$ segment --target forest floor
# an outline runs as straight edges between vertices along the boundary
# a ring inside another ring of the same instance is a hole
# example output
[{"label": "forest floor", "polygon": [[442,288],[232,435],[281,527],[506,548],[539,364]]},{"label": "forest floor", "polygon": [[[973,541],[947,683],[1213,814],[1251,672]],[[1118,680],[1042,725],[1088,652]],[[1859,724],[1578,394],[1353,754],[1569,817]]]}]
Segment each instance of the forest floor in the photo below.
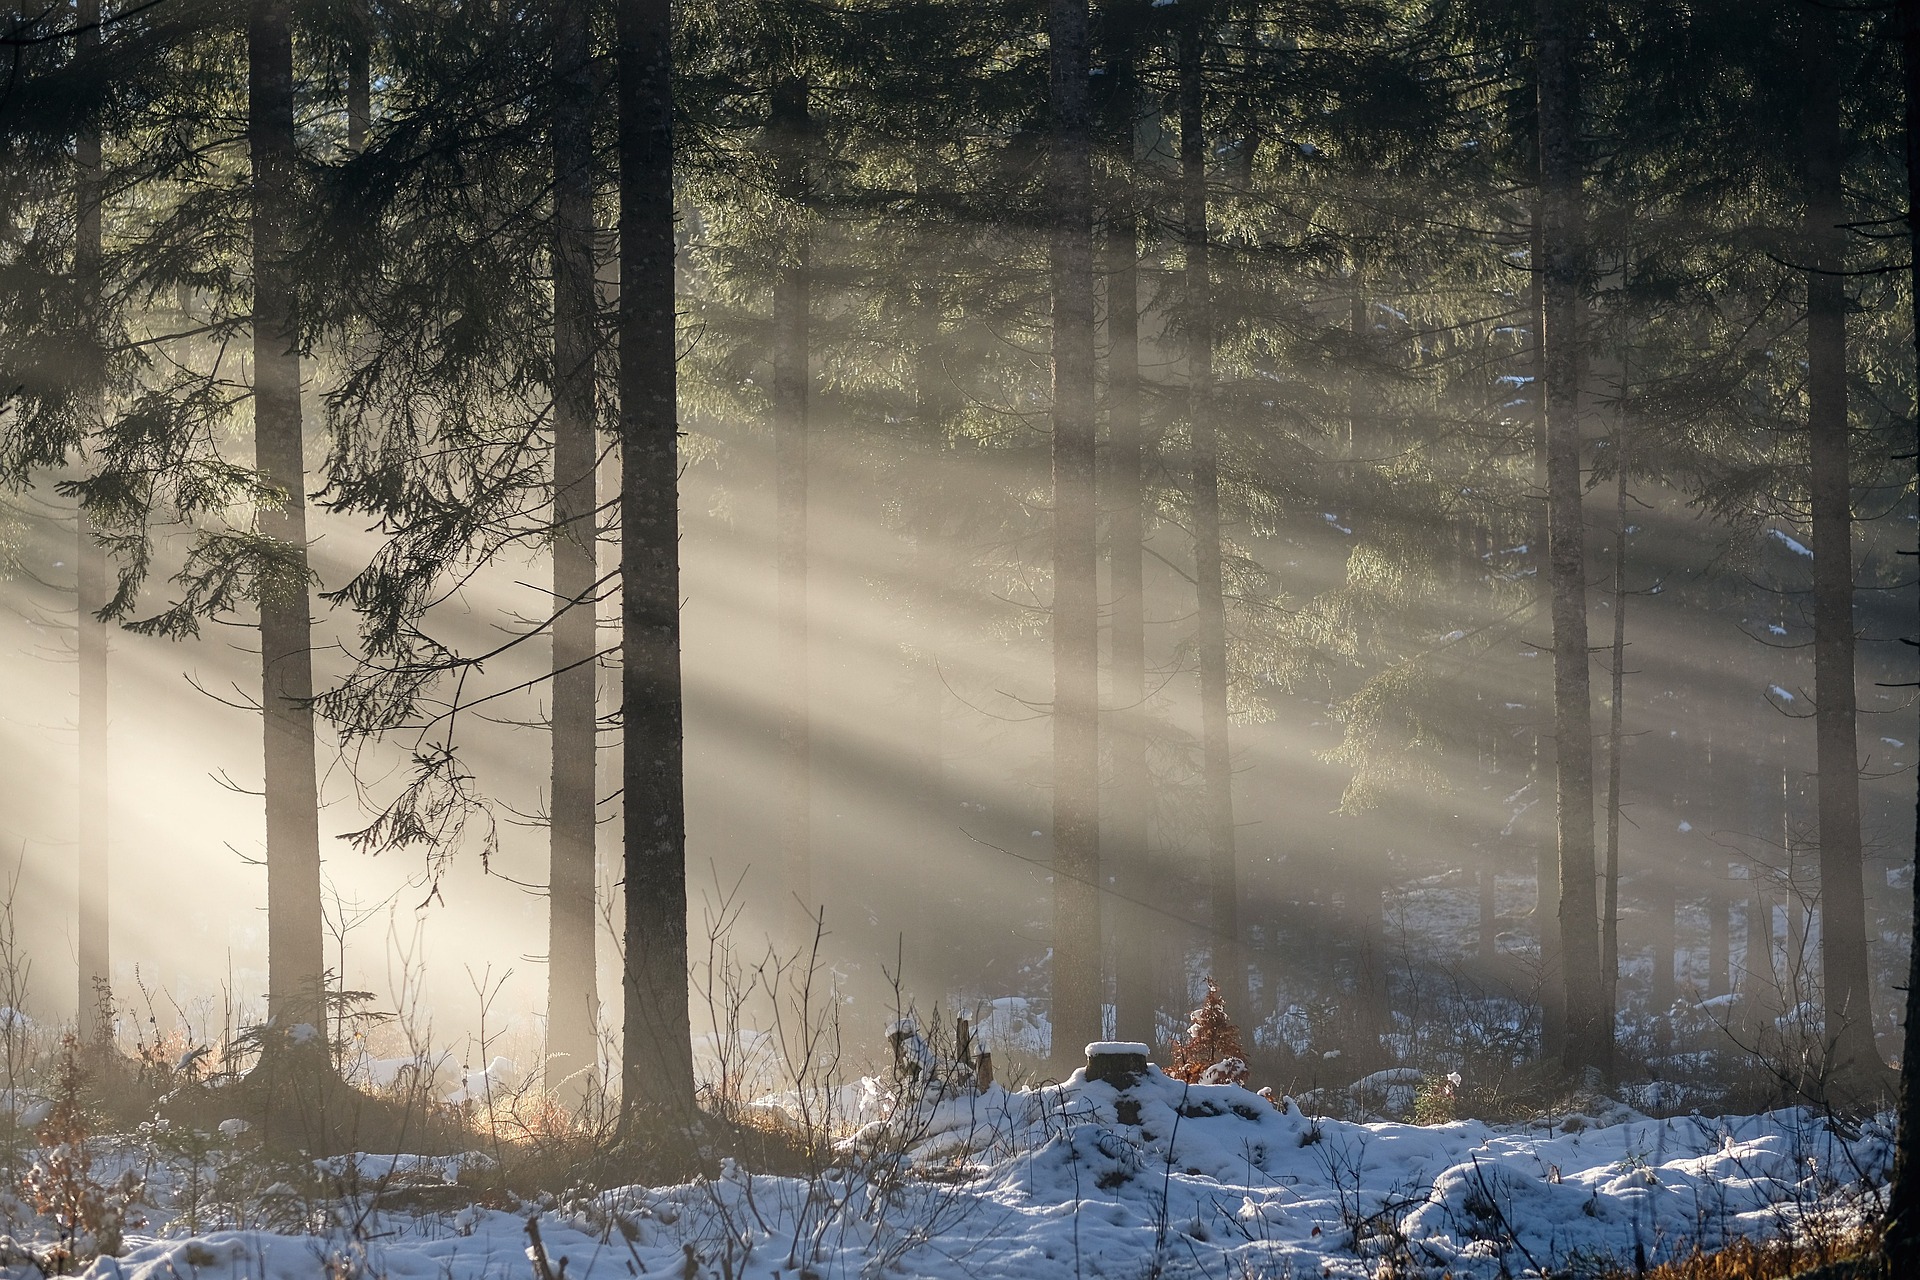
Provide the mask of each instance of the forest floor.
[{"label": "forest floor", "polygon": [[[845,1277],[882,1275],[960,1277],[1484,1277],[1627,1274],[1743,1239],[1796,1242],[1813,1254],[1873,1216],[1892,1152],[1888,1119],[1853,1126],[1802,1108],[1751,1116],[1651,1118],[1597,1095],[1526,1125],[1358,1123],[1326,1119],[1232,1085],[1186,1085],[1154,1070],[1125,1090],[1075,1074],[1061,1085],[1011,1091],[952,1079],[900,1090],[887,1116],[854,1128],[797,1176],[766,1176],[724,1160],[715,1176],[676,1186],[554,1189],[529,1199],[507,1194],[493,1154],[340,1156],[270,1169],[237,1123],[197,1145],[159,1142],[151,1131],[107,1144],[86,1177],[127,1204],[119,1255],[94,1258],[85,1273],[96,1280],[304,1280],[313,1276],[443,1280],[495,1277]],[[57,1227],[42,1215],[40,1231],[0,1242],[11,1275],[37,1276],[57,1254]],[[1415,1089],[1415,1077],[1397,1073],[1373,1087]]]}]

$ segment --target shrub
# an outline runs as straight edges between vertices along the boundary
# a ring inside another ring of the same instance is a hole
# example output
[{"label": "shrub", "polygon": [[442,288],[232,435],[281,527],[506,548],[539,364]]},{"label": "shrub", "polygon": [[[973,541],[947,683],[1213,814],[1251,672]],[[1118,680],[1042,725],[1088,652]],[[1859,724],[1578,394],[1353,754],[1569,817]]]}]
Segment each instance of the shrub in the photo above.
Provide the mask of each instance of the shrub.
[{"label": "shrub", "polygon": [[1232,1022],[1213,978],[1206,978],[1207,992],[1202,1005],[1191,1012],[1187,1036],[1174,1038],[1168,1075],[1188,1083],[1240,1084],[1246,1077],[1245,1050],[1240,1029]]}]

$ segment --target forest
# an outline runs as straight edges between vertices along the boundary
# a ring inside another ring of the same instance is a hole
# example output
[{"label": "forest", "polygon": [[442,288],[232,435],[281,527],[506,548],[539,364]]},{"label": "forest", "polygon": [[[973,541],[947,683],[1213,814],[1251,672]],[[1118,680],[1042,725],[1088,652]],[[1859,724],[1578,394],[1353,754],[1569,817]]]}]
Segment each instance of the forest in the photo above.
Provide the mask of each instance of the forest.
[{"label": "forest", "polygon": [[1920,876],[1920,293],[1920,0],[17,0],[0,27],[0,1275],[118,1280],[851,1277],[1870,1278],[1920,1275]]}]

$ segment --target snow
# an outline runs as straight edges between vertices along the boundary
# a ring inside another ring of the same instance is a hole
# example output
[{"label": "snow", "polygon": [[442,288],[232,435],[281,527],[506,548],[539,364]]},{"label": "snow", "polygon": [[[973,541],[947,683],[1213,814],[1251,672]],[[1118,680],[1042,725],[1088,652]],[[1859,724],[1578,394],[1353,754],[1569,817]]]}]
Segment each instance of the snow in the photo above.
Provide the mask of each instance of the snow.
[{"label": "snow", "polygon": [[1811,558],[1813,554],[1812,550],[1804,544],[1779,529],[1769,528],[1767,532],[1793,553],[1804,557]]},{"label": "snow", "polygon": [[[1746,1117],[1653,1119],[1600,1097],[1529,1126],[1362,1124],[1312,1117],[1297,1104],[1228,1085],[1185,1085],[1155,1069],[1124,1090],[1075,1072],[1062,1085],[1023,1090],[926,1085],[837,1145],[834,1163],[813,1179],[756,1175],[724,1160],[716,1176],[676,1186],[579,1192],[534,1204],[415,1214],[369,1204],[370,1176],[462,1190],[461,1173],[490,1168],[484,1157],[359,1156],[322,1162],[317,1172],[336,1181],[340,1200],[310,1234],[218,1229],[187,1237],[156,1213],[157,1230],[130,1235],[125,1256],[94,1261],[88,1280],[301,1279],[323,1273],[381,1275],[397,1280],[477,1280],[528,1274],[528,1216],[534,1216],[551,1266],[576,1280],[651,1275],[722,1277],[915,1275],[936,1280],[1173,1275],[1310,1275],[1348,1280],[1413,1270],[1485,1279],[1553,1272],[1644,1252],[1650,1264],[1742,1235],[1771,1236],[1816,1214],[1867,1210],[1892,1158],[1889,1119],[1848,1131],[1803,1108]],[[1360,1082],[1384,1094],[1425,1088],[1421,1071],[1398,1067]]]},{"label": "snow", "polygon": [[515,1064],[503,1056],[495,1056],[483,1070],[462,1072],[460,1086],[445,1096],[444,1101],[455,1105],[466,1102],[485,1103],[508,1096],[518,1082],[519,1074]]},{"label": "snow", "polygon": [[1150,1052],[1149,1045],[1139,1042],[1101,1041],[1087,1044],[1084,1050],[1085,1056],[1090,1059],[1097,1056],[1147,1056]]},{"label": "snow", "polygon": [[1773,684],[1768,687],[1770,693],[1781,700],[1790,703],[1795,701],[1795,695],[1777,684]]}]

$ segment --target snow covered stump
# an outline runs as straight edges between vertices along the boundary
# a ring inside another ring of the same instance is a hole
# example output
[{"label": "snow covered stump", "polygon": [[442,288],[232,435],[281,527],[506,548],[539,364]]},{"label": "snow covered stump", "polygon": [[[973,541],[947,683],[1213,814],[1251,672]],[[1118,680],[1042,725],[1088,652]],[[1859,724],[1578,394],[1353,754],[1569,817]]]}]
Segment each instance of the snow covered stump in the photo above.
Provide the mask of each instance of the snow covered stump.
[{"label": "snow covered stump", "polygon": [[1120,1090],[1129,1088],[1147,1073],[1149,1047],[1141,1042],[1095,1042],[1085,1045],[1087,1064],[1085,1075],[1089,1081],[1103,1081]]}]

